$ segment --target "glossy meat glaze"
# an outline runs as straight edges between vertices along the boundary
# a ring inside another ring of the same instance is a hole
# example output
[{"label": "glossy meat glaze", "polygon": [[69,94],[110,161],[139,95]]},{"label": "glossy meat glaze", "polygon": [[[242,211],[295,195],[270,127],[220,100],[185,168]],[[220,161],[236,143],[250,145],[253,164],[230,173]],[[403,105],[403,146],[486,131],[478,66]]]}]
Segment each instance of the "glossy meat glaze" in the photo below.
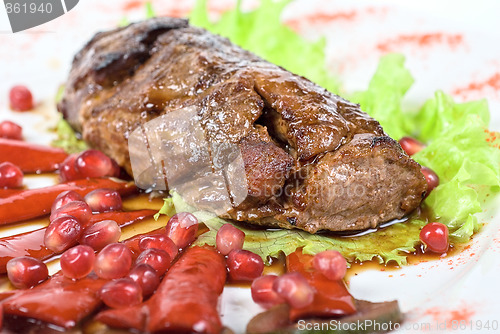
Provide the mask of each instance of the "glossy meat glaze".
[{"label": "glossy meat glaze", "polygon": [[195,106],[208,142],[238,144],[244,162],[248,192],[247,198],[222,217],[259,225],[301,229],[314,233],[320,230],[341,231],[362,230],[405,215],[419,206],[427,186],[419,165],[403,152],[398,143],[386,135],[378,122],[360,110],[359,106],[331,93],[306,79],[268,62],[220,37],[200,28],[191,27],[185,19],[155,18],[96,35],[75,57],[63,98],[58,107],[64,116],[89,144],[116,159],[128,172],[132,173],[127,142],[130,135],[136,128],[159,116],[184,107]]}]

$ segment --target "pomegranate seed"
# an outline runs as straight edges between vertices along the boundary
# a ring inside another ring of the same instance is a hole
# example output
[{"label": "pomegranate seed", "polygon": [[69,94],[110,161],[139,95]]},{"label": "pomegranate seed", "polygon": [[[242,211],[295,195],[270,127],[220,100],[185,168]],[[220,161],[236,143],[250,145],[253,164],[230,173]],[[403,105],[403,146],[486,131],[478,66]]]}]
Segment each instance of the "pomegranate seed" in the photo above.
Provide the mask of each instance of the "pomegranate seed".
[{"label": "pomegranate seed", "polygon": [[85,195],[85,200],[91,208],[93,212],[100,213],[114,211],[118,211],[122,209],[122,200],[120,195],[117,191],[110,189],[97,189]]},{"label": "pomegranate seed", "polygon": [[95,255],[94,251],[91,247],[83,245],[78,245],[74,247],[69,249],[63,253],[60,259],[60,263],[62,272],[65,276],[73,279],[77,279],[82,278],[86,276],[92,271],[94,264],[95,259]]},{"label": "pomegranate seed", "polygon": [[278,276],[274,275],[266,275],[257,278],[252,282],[251,289],[251,293],[253,301],[258,304],[262,307],[267,309],[271,307],[285,302],[286,301],[273,290],[273,285]]},{"label": "pomegranate seed", "polygon": [[237,249],[242,249],[244,243],[245,233],[237,228],[230,224],[224,224],[217,233],[216,240],[216,246],[218,251],[223,255],[229,254],[232,250]]},{"label": "pomegranate seed", "polygon": [[15,123],[10,121],[2,121],[4,122],[0,122],[0,138],[3,138],[17,140],[22,140],[22,127]]},{"label": "pomegranate seed", "polygon": [[427,186],[427,191],[426,196],[428,196],[433,189],[438,186],[440,182],[438,176],[434,171],[427,167],[421,167],[421,171],[424,175],[426,179],[428,187]]},{"label": "pomegranate seed", "polygon": [[448,238],[448,230],[447,226],[441,223],[436,222],[432,222],[424,226],[420,232],[420,238],[421,242],[425,244],[426,248],[433,252],[438,253],[445,253],[448,249],[449,245]]},{"label": "pomegranate seed", "polygon": [[83,177],[80,172],[76,169],[75,161],[78,156],[78,154],[71,154],[62,162],[59,168],[60,177],[63,182],[66,182],[76,180],[84,178]]},{"label": "pomegranate seed", "polygon": [[68,190],[70,191],[65,191],[59,194],[54,201],[51,210],[51,212],[53,212],[65,205],[71,202],[84,202],[84,200],[82,196],[74,191]]},{"label": "pomegranate seed", "polygon": [[124,277],[128,274],[132,263],[132,253],[124,244],[116,243],[108,245],[101,250],[96,257],[94,268],[95,273],[100,277],[106,279],[112,279]]},{"label": "pomegranate seed", "polygon": [[411,137],[404,137],[399,140],[399,143],[404,151],[410,156],[411,156],[417,153],[422,150],[425,146],[424,144],[417,140]]},{"label": "pomegranate seed", "polygon": [[112,176],[118,178],[121,176],[121,168],[118,164],[114,159],[111,159],[112,165],[112,171],[109,176]]},{"label": "pomegranate seed", "polygon": [[87,245],[94,249],[98,251],[110,244],[118,242],[121,235],[121,229],[115,221],[111,220],[103,220],[91,226],[84,230],[83,234],[80,240],[81,244]]},{"label": "pomegranate seed", "polygon": [[347,262],[343,256],[337,251],[332,250],[328,250],[319,253],[314,256],[313,262],[313,266],[316,270],[320,272],[326,277],[330,280],[339,280],[343,279],[346,273],[347,267]]},{"label": "pomegranate seed", "polygon": [[198,229],[198,221],[196,217],[190,213],[186,212],[182,212],[174,215],[170,218],[166,226],[166,233],[169,238],[176,244],[178,248],[182,249],[191,243],[195,240]]},{"label": "pomegranate seed", "polygon": [[47,279],[49,275],[47,267],[42,261],[28,256],[14,258],[8,261],[6,267],[8,277],[11,282],[16,288],[23,289],[30,288],[39,284]]},{"label": "pomegranate seed", "polygon": [[262,258],[256,254],[246,250],[237,249],[230,252],[227,259],[227,266],[229,271],[229,275],[232,280],[237,281],[247,280],[250,281],[258,277],[262,274],[264,268],[264,264]]},{"label": "pomegranate seed", "polygon": [[29,89],[25,86],[21,85],[17,85],[12,87],[9,93],[10,104],[11,110],[22,111],[27,111],[33,109],[33,98],[32,94]]},{"label": "pomegranate seed", "polygon": [[74,201],[66,204],[57,209],[51,213],[50,218],[50,222],[62,216],[68,215],[73,217],[77,219],[81,224],[84,228],[88,223],[92,215],[92,212],[90,208],[87,203],[80,201]]},{"label": "pomegranate seed", "polygon": [[18,188],[22,186],[23,182],[23,173],[19,167],[15,165],[10,162],[4,162],[0,164],[0,188]]},{"label": "pomegranate seed", "polygon": [[151,248],[144,251],[140,254],[136,260],[136,264],[144,263],[149,265],[155,269],[159,276],[162,276],[169,268],[171,263],[171,259],[168,253],[162,250],[154,248]]},{"label": "pomegranate seed", "polygon": [[126,277],[111,281],[107,283],[101,288],[100,293],[101,300],[109,307],[114,308],[122,308],[136,305],[141,303],[143,301],[141,288],[139,284],[130,278]]},{"label": "pomegranate seed", "polygon": [[67,215],[65,216],[60,216],[52,221],[48,226],[45,232],[44,239],[44,243],[47,248],[57,253],[59,253],[69,248],[77,243],[82,233],[82,229],[81,225],[77,219],[71,216]]},{"label": "pomegranate seed", "polygon": [[142,263],[135,266],[130,272],[127,276],[140,285],[141,289],[142,289],[143,297],[147,297],[153,294],[153,293],[160,284],[160,278],[156,270],[146,263]]},{"label": "pomegranate seed", "polygon": [[156,234],[142,237],[139,243],[139,249],[142,251],[152,248],[160,249],[168,253],[172,261],[176,257],[178,253],[178,249],[174,242],[168,237],[164,234]]},{"label": "pomegranate seed", "polygon": [[75,163],[76,169],[82,176],[90,178],[109,176],[113,174],[113,165],[110,158],[100,151],[91,149],[83,152],[76,158]]},{"label": "pomegranate seed", "polygon": [[314,296],[315,291],[314,290],[307,281],[300,273],[295,272],[285,274],[277,278],[273,284],[273,290],[280,296],[286,300],[289,305],[295,308],[300,308],[305,307],[309,305],[313,302]]}]

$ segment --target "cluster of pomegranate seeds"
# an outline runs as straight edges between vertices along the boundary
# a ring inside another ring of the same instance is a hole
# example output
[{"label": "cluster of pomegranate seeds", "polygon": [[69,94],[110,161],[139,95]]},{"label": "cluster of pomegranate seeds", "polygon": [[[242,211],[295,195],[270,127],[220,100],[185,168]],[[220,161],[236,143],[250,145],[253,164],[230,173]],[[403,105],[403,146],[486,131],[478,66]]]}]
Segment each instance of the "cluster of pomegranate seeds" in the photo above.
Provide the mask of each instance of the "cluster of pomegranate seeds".
[{"label": "cluster of pomegranate seeds", "polygon": [[124,277],[119,279],[110,281],[103,286],[100,291],[100,297],[103,302],[108,306],[112,308],[122,308],[136,305],[142,302],[143,298],[143,295],[141,287],[137,282],[132,279],[128,277]]},{"label": "cluster of pomegranate seeds", "polygon": [[81,238],[80,239],[80,243],[84,245],[90,246],[94,250],[98,251],[102,249],[106,246],[110,244],[118,242],[121,235],[121,229],[115,221],[111,220],[105,220],[98,222],[84,230]]},{"label": "cluster of pomegranate seeds", "polygon": [[424,144],[414,138],[410,137],[404,137],[399,140],[399,143],[404,151],[410,156],[411,156],[417,153],[422,150],[425,146]]},{"label": "cluster of pomegranate seeds", "polygon": [[85,201],[91,207],[92,212],[99,213],[122,210],[122,200],[120,194],[116,190],[110,189],[97,189],[85,195]]},{"label": "cluster of pomegranate seeds", "polygon": [[22,186],[23,182],[23,177],[24,175],[20,168],[10,162],[4,162],[0,164],[0,188],[18,188]]},{"label": "cluster of pomegranate seeds", "polygon": [[22,140],[22,127],[15,123],[10,121],[3,121],[1,122],[0,123],[0,138],[3,138],[17,140]]},{"label": "cluster of pomegranate seeds", "polygon": [[274,275],[266,275],[257,278],[253,280],[251,287],[251,293],[253,301],[258,304],[263,308],[268,309],[274,306],[285,302],[285,300],[273,290],[273,285],[278,276]]},{"label": "cluster of pomegranate seeds", "polygon": [[226,262],[230,278],[234,281],[251,281],[257,277],[261,276],[264,268],[264,264],[262,258],[258,255],[252,252],[245,250],[237,249],[229,252]]},{"label": "cluster of pomegranate seeds", "polygon": [[10,105],[11,109],[17,111],[27,111],[32,110],[34,106],[33,101],[33,97],[31,91],[25,86],[21,85],[17,85],[12,87],[9,93],[9,97]]},{"label": "cluster of pomegranate seeds", "polygon": [[171,260],[170,255],[166,252],[162,250],[155,248],[151,248],[145,250],[140,254],[136,260],[136,264],[146,264],[150,266],[155,269],[159,276],[161,276],[170,268]]},{"label": "cluster of pomegranate seeds", "polygon": [[196,217],[192,214],[187,212],[182,212],[174,215],[170,218],[166,226],[166,234],[176,245],[179,249],[183,249],[190,244],[195,240],[198,229],[198,221]]},{"label": "cluster of pomegranate seeds", "polygon": [[30,288],[39,284],[47,279],[49,275],[47,266],[41,260],[26,256],[25,256],[12,259],[6,264],[7,274],[10,281],[16,288],[23,289]]},{"label": "cluster of pomegranate seeds", "polygon": [[119,243],[114,243],[108,245],[101,250],[96,257],[94,265],[94,272],[100,277],[104,279],[112,279],[124,277],[128,274],[132,264],[132,253],[126,245]]},{"label": "cluster of pomegranate seeds", "polygon": [[59,253],[77,244],[82,234],[82,227],[79,221],[75,217],[67,215],[62,215],[51,221],[45,232],[44,239],[44,243],[47,248],[57,253]]},{"label": "cluster of pomegranate seeds", "polygon": [[233,250],[238,249],[242,249],[244,242],[245,237],[245,233],[239,229],[230,224],[224,224],[218,231],[216,237],[216,247],[219,252],[223,255],[227,255]]},{"label": "cluster of pomegranate seeds", "polygon": [[149,265],[145,263],[141,263],[133,267],[131,271],[129,272],[128,277],[137,283],[138,283],[142,290],[143,297],[145,298],[153,294],[153,293],[160,284],[160,277],[155,269]]},{"label": "cluster of pomegranate seeds", "polygon": [[273,290],[281,297],[291,306],[295,308],[300,308],[305,307],[311,304],[314,298],[315,291],[309,284],[305,278],[301,274],[296,272],[292,272],[283,275],[276,278],[273,284]]},{"label": "cluster of pomegranate seeds", "polygon": [[420,232],[420,239],[423,244],[425,244],[426,248],[433,252],[438,253],[445,253],[448,249],[449,245],[448,236],[449,232],[447,226],[441,223],[436,222],[432,222],[424,226]]},{"label": "cluster of pomegranate seeds", "polygon": [[330,280],[339,280],[343,279],[346,273],[347,269],[347,262],[343,256],[337,251],[332,250],[328,250],[319,253],[314,256],[313,261],[313,266],[317,271],[322,273],[324,276]]},{"label": "cluster of pomegranate seeds", "polygon": [[94,250],[90,247],[85,245],[78,245],[72,248],[71,248],[64,252],[60,259],[60,263],[62,272],[65,276],[74,279],[79,279],[84,277],[88,275],[92,270],[94,266],[95,256]]},{"label": "cluster of pomegranate seeds", "polygon": [[167,252],[172,260],[177,256],[178,252],[178,248],[172,240],[165,234],[159,234],[145,236],[140,239],[139,244],[139,249],[142,251],[152,248],[159,249]]},{"label": "cluster of pomegranate seeds", "polygon": [[59,169],[61,178],[63,182],[86,178],[92,178],[110,176],[119,176],[120,170],[118,164],[103,153],[97,150],[90,149],[78,154],[73,154],[67,157],[61,165]]},{"label": "cluster of pomegranate seeds", "polygon": [[422,166],[421,171],[424,175],[426,179],[428,187],[427,188],[427,195],[435,188],[439,185],[439,178],[437,174],[434,171],[427,167],[423,167]]}]

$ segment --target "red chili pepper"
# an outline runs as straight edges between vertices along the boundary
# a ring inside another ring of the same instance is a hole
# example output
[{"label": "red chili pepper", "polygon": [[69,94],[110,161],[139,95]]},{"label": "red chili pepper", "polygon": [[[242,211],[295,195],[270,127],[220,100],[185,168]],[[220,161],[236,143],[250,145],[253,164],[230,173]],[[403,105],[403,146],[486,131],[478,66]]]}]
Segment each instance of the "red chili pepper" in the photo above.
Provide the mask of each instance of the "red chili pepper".
[{"label": "red chili pepper", "polygon": [[194,247],[188,249],[172,267],[168,272],[154,295],[146,302],[136,306],[115,310],[107,310],[100,313],[96,316],[97,320],[113,327],[126,328],[132,328],[147,332],[201,332],[211,334],[217,334],[221,332],[222,327],[217,308],[218,297],[222,292],[226,278],[226,271],[224,258],[214,248]]},{"label": "red chili pepper", "polygon": [[74,327],[79,321],[87,316],[102,303],[97,293],[107,281],[99,278],[94,274],[78,280],[74,280],[66,277],[59,272],[46,281],[31,289],[23,290],[2,302],[4,314],[33,318],[40,320],[66,328]]},{"label": "red chili pepper", "polygon": [[123,195],[128,195],[136,191],[137,188],[131,183],[123,182],[105,178],[97,179],[85,179],[73,181],[43,188],[24,190],[20,192],[4,198],[0,198],[0,225],[18,222],[42,216],[49,213],[52,205],[56,197],[62,192],[68,190],[73,190],[83,196],[96,189],[103,188],[107,188],[116,190]]},{"label": "red chili pepper", "polygon": [[16,165],[25,173],[47,172],[51,172],[55,171],[68,155],[64,150],[47,146],[43,146],[17,140],[4,139],[0,139],[0,163],[8,161]]},{"label": "red chili pepper", "polygon": [[349,293],[343,281],[342,280],[334,281],[328,279],[319,272],[314,269],[312,263],[313,256],[309,255],[303,254],[301,250],[297,250],[286,257],[287,272],[298,272],[302,274],[316,291],[313,302],[308,306],[299,309],[295,308],[290,308],[290,320],[295,321],[301,319],[313,317],[325,317],[329,318],[334,317],[352,314],[356,312],[353,298]]},{"label": "red chili pepper", "polygon": [[[46,227],[37,230],[3,238],[0,239],[0,273],[6,273],[6,264],[11,259],[20,256],[30,256],[42,260],[46,260],[56,254],[47,248],[43,244]],[[121,226],[126,226],[131,224],[153,216],[156,212],[155,210],[137,210],[139,211],[102,213],[91,216],[89,226],[103,220],[114,220]]]},{"label": "red chili pepper", "polygon": [[21,193],[24,190],[22,189],[15,189],[1,188],[0,191],[0,199],[3,198],[11,196],[15,194]]}]

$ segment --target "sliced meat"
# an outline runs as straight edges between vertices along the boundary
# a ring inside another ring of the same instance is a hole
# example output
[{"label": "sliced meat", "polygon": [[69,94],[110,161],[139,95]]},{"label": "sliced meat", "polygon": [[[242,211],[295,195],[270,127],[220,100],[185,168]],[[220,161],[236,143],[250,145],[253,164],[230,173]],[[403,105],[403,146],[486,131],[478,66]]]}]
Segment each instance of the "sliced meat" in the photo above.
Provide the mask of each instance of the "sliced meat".
[{"label": "sliced meat", "polygon": [[[160,116],[189,107],[195,108],[207,141],[211,143],[228,143],[238,145],[244,162],[247,197],[242,203],[234,203],[233,208],[221,216],[260,225],[299,228],[313,233],[319,230],[343,231],[365,229],[408,214],[419,205],[426,190],[426,183],[418,164],[402,152],[397,142],[386,136],[379,123],[360,110],[359,106],[331,93],[302,77],[295,75],[232,44],[228,40],[199,28],[189,27],[185,20],[158,18],[97,35],[76,56],[59,109],[90,145],[107,153],[132,174],[128,140],[133,131]],[[171,152],[165,159],[176,157],[175,152]],[[180,173],[188,169],[179,167]],[[180,162],[178,166],[190,166]]]}]

